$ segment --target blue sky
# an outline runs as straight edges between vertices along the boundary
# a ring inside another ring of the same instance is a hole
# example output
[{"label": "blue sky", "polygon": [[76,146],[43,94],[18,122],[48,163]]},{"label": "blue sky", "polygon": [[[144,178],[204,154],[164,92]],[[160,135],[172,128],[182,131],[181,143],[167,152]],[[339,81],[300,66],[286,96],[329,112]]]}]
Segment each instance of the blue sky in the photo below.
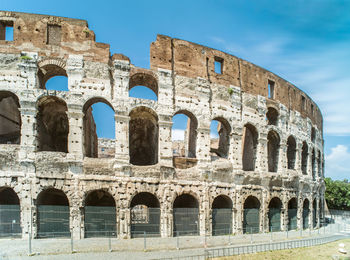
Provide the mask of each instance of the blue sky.
[{"label": "blue sky", "polygon": [[191,41],[224,51],[247,60],[267,69],[288,80],[307,93],[320,107],[324,117],[324,131],[326,162],[326,175],[336,179],[350,178],[350,108],[348,104],[350,99],[350,1],[319,0],[267,1],[262,0],[240,1],[207,0],[195,1],[102,1],[69,1],[63,0],[59,2],[0,0],[0,6],[2,10],[29,12],[78,18],[87,20],[90,28],[95,32],[97,41],[111,44],[111,53],[124,53],[137,66],[149,68],[149,47],[151,42],[155,40],[158,33]]}]

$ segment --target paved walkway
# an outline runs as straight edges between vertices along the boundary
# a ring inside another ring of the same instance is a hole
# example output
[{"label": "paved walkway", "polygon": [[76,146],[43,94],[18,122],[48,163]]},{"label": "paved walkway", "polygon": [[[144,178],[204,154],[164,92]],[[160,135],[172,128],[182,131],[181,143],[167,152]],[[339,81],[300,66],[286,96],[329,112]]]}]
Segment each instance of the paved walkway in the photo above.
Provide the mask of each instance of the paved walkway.
[{"label": "paved walkway", "polygon": [[[297,239],[309,237],[328,236],[340,231],[341,225],[334,224],[319,230],[312,230],[281,232],[267,233],[250,235],[222,236],[209,237],[199,236],[192,236],[175,238],[146,238],[146,241],[142,238],[129,239],[125,240],[114,238],[110,240],[107,238],[90,238],[73,241],[73,248],[76,253],[71,253],[71,239],[37,239],[31,240],[32,252],[35,256],[28,256],[29,252],[29,241],[22,239],[0,239],[0,259],[82,259],[86,260],[93,259],[125,259],[129,260],[134,259],[149,259],[172,258],[196,255],[204,255],[204,248],[214,248],[218,247],[247,245],[253,243],[267,243],[271,241],[284,241],[292,239]],[[111,247],[112,252],[108,252]]]}]

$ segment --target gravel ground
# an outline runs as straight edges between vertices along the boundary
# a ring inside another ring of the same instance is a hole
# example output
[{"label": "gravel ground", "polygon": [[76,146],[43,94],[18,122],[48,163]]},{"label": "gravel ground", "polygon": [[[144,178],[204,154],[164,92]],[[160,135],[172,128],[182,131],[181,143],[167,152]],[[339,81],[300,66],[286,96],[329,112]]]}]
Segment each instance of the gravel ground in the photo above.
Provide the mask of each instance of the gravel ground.
[{"label": "gravel ground", "polygon": [[153,259],[166,258],[196,255],[203,255],[206,247],[211,248],[228,246],[229,245],[246,245],[252,243],[260,243],[272,241],[280,241],[312,236],[312,237],[328,235],[337,231],[337,226],[333,226],[332,230],[329,225],[326,230],[303,231],[301,235],[299,231],[292,231],[288,232],[288,238],[286,232],[277,232],[272,234],[266,233],[252,235],[220,236],[211,237],[197,236],[191,236],[175,238],[146,238],[146,250],[144,250],[144,238],[124,239],[126,240],[114,238],[110,240],[111,244],[112,252],[109,252],[109,238],[90,238],[73,241],[74,254],[71,253],[71,239],[37,239],[31,240],[33,256],[28,256],[29,252],[29,241],[24,239],[0,239],[0,259],[81,259],[85,260],[92,259],[126,259],[130,260],[135,259]]}]

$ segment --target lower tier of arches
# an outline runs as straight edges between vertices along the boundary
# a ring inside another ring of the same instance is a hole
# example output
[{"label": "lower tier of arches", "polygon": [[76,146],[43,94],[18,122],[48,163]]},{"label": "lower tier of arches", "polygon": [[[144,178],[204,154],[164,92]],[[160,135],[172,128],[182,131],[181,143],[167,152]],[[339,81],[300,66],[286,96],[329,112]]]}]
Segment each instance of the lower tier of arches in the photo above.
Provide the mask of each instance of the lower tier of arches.
[{"label": "lower tier of arches", "polygon": [[245,187],[236,190],[231,187],[203,186],[172,184],[137,183],[125,182],[125,189],[120,185],[112,185],[108,187],[95,181],[97,186],[85,191],[86,186],[72,190],[65,185],[47,185],[34,187],[31,191],[21,190],[15,185],[0,186],[0,237],[16,236],[26,238],[29,234],[35,238],[58,237],[67,237],[72,234],[75,239],[112,236],[123,238],[132,238],[146,235],[163,237],[210,234],[214,236],[218,235],[283,231],[289,230],[318,228],[323,221],[324,215],[324,195],[321,191],[308,193],[296,191],[272,191],[261,188],[249,189]]}]

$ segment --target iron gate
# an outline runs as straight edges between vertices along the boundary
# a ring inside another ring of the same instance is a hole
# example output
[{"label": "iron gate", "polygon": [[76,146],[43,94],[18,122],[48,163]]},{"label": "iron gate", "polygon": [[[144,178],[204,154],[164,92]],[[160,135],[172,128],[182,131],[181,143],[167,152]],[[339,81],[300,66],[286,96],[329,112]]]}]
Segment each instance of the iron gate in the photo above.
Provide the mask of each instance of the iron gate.
[{"label": "iron gate", "polygon": [[20,217],[20,205],[0,205],[0,237],[17,236],[21,236]]},{"label": "iron gate", "polygon": [[224,235],[232,233],[232,209],[230,208],[215,208],[213,209],[212,210],[212,235]]},{"label": "iron gate", "polygon": [[276,231],[280,231],[281,229],[281,209],[279,208],[269,208],[269,231],[275,232]]},{"label": "iron gate", "polygon": [[293,209],[295,208],[291,209],[288,209],[288,230],[296,230],[297,228],[297,209]]},{"label": "iron gate", "polygon": [[112,206],[84,206],[85,212],[84,216],[85,226],[85,237],[99,237],[116,236],[116,208]]},{"label": "iron gate", "polygon": [[307,229],[309,225],[309,209],[303,208],[303,229]]},{"label": "iron gate", "polygon": [[147,207],[141,208],[134,207],[131,211],[131,237],[139,237],[144,236],[145,231],[147,236],[157,237],[160,236],[160,208],[151,208]]},{"label": "iron gate", "polygon": [[247,209],[244,209],[243,231],[243,233],[258,233],[259,231],[259,209],[257,208],[251,208]]},{"label": "iron gate", "polygon": [[199,217],[199,212],[198,208],[174,208],[173,211],[173,228],[174,236],[181,235],[198,235],[199,233],[199,221],[198,223]]},{"label": "iron gate", "polygon": [[38,237],[70,237],[69,222],[69,206],[45,205],[38,205]]}]

